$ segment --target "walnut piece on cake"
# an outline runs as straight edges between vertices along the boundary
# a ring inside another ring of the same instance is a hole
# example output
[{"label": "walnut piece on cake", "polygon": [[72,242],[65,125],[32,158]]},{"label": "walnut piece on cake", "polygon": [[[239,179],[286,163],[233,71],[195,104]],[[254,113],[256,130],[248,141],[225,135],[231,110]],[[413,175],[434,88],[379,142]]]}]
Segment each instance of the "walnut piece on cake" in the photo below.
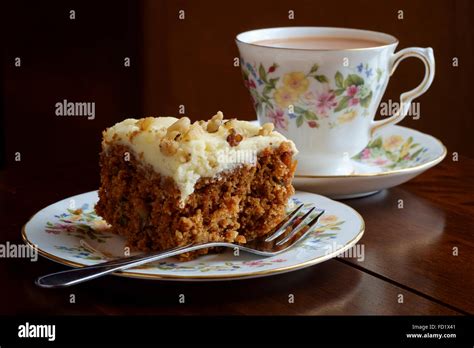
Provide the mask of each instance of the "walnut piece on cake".
[{"label": "walnut piece on cake", "polygon": [[[224,241],[242,244],[269,233],[284,216],[286,203],[294,191],[291,183],[296,165],[293,157],[297,152],[294,143],[275,131],[272,124],[266,124],[261,127],[248,122],[234,119],[226,120],[221,111],[208,120],[191,123],[189,118],[163,117],[125,120],[104,131],[100,158],[101,184],[96,211],[112,226],[111,231],[125,237],[129,246],[140,251],[162,250],[194,242]],[[179,256],[184,260],[208,253],[209,250],[201,250]],[[129,160],[124,160],[124,153],[130,153]]]}]

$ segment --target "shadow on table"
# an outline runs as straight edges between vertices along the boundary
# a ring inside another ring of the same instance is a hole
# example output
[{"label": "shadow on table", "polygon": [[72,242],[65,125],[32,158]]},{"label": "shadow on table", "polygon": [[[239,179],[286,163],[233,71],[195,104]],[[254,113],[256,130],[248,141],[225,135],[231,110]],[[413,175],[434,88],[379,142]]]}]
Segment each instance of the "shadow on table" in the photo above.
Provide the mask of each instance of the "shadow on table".
[{"label": "shadow on table", "polygon": [[[22,309],[27,313],[58,314],[146,314],[191,315],[195,314],[206,315],[232,315],[236,314],[269,315],[314,314],[321,307],[341,305],[341,301],[351,297],[351,292],[358,287],[360,280],[360,272],[354,272],[348,267],[334,260],[330,260],[321,264],[289,273],[262,278],[243,280],[208,282],[181,282],[144,280],[110,276],[69,288],[61,289],[42,289],[32,284],[34,279],[22,279],[21,287],[25,293],[24,303],[35,303]],[[65,268],[58,265],[53,266],[50,262],[43,260],[38,274],[57,271]],[[75,303],[70,303],[71,296],[74,296]]]}]

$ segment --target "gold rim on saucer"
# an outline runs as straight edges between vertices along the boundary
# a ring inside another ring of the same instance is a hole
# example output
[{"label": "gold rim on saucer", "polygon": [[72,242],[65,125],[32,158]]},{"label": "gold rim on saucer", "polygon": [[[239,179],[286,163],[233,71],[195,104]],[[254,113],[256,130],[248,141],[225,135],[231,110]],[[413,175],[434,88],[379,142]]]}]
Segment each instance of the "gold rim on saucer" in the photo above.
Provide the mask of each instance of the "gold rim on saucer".
[{"label": "gold rim on saucer", "polygon": [[447,149],[441,141],[434,137],[431,137],[444,149],[440,156],[432,160],[419,165],[407,168],[403,168],[387,171],[375,173],[365,173],[341,175],[294,175],[294,178],[310,179],[327,178],[344,178],[369,177],[373,177],[384,176],[421,170],[429,168],[439,163],[446,157],[447,153]]}]

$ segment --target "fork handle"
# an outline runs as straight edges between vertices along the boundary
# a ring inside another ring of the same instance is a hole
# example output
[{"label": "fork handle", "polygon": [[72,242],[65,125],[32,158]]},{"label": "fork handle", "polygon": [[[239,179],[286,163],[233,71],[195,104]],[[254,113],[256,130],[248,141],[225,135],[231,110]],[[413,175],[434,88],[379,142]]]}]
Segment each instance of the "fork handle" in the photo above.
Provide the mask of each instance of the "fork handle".
[{"label": "fork handle", "polygon": [[78,284],[90,280],[118,271],[138,266],[155,261],[187,252],[209,247],[211,243],[205,243],[207,244],[194,245],[190,244],[183,246],[152,253],[148,254],[129,257],[102,263],[97,265],[82,267],[54,273],[40,277],[36,281],[37,285],[44,288],[51,288],[66,287]]}]

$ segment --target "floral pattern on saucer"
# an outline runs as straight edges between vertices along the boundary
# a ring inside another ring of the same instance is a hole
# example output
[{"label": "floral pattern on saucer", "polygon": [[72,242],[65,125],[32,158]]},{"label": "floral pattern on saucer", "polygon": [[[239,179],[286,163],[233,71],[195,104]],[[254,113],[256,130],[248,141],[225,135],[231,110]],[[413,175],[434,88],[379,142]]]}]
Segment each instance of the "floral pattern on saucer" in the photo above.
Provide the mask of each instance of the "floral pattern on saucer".
[{"label": "floral pattern on saucer", "polygon": [[427,152],[427,148],[414,141],[412,136],[405,138],[401,135],[396,134],[392,134],[388,136],[378,136],[369,143],[366,148],[353,158],[359,162],[365,164],[377,166],[383,171],[407,168],[426,162],[431,158]]},{"label": "floral pattern on saucer", "polygon": [[442,161],[447,153],[447,149],[439,140],[434,137],[416,130],[396,125],[391,125],[378,130],[371,140],[368,146],[351,160],[355,169],[354,173],[344,176],[306,176],[296,174],[293,183],[296,188],[303,191],[313,192],[337,199],[346,199],[366,196],[401,184],[410,180]]}]

